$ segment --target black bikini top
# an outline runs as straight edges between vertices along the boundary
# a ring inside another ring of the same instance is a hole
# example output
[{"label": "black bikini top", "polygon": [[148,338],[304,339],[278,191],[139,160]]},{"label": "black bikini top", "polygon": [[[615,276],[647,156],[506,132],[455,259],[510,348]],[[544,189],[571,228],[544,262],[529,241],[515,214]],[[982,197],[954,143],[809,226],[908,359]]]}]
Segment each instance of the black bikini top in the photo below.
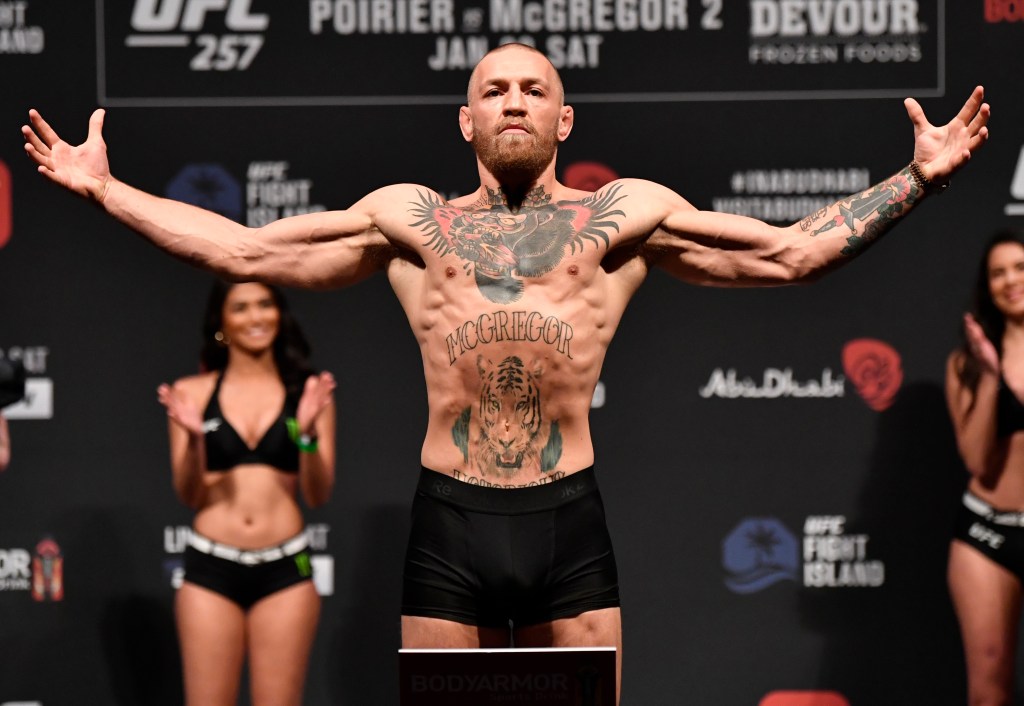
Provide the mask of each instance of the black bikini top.
[{"label": "black bikini top", "polygon": [[287,395],[281,412],[254,448],[250,448],[228,421],[224,418],[219,405],[219,396],[223,375],[223,370],[218,376],[214,390],[204,412],[204,433],[208,471],[228,471],[241,464],[265,464],[284,472],[297,473],[299,466],[299,449],[289,436],[285,419],[295,416],[298,400],[298,395]]},{"label": "black bikini top", "polygon": [[997,400],[997,437],[1003,437],[1008,436],[1018,431],[1024,430],[1024,406],[1001,376]]}]

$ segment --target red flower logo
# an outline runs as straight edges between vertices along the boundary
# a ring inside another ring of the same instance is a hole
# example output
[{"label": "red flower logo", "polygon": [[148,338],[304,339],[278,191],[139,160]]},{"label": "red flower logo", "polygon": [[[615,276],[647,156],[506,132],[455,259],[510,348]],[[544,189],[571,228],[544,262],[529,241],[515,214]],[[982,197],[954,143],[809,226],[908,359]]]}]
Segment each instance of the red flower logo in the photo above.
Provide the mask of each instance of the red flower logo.
[{"label": "red flower logo", "polygon": [[563,182],[570,188],[588,191],[595,191],[612,181],[619,178],[616,172],[606,165],[596,162],[576,162],[565,168],[563,175]]},{"label": "red flower logo", "polygon": [[879,340],[867,338],[851,340],[844,346],[842,355],[843,366],[847,376],[853,383],[858,393],[872,410],[882,411],[891,406],[903,380],[901,358],[897,351],[888,344]]}]

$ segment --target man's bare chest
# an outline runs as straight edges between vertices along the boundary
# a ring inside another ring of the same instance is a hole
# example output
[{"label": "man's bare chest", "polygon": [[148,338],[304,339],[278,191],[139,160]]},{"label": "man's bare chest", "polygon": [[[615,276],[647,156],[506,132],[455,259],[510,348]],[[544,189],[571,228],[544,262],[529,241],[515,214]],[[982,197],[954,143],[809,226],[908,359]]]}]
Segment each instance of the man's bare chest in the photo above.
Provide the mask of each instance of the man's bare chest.
[{"label": "man's bare chest", "polygon": [[421,255],[427,264],[453,268],[472,278],[479,294],[491,302],[507,305],[521,300],[528,285],[541,282],[568,272],[593,269],[615,244],[625,215],[616,205],[624,197],[613,187],[578,201],[563,201],[525,206],[514,212],[503,206],[473,207],[454,206],[433,194],[419,193],[419,201],[409,209],[410,226],[421,241]]}]

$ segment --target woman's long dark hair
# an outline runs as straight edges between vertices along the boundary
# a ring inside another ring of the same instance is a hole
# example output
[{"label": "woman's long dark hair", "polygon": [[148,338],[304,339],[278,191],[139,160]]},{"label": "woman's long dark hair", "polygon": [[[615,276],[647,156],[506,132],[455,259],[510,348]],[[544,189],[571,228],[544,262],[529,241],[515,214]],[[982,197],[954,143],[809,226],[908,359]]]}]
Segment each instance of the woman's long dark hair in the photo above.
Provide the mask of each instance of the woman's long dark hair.
[{"label": "woman's long dark hair", "polygon": [[[992,299],[989,282],[989,259],[993,250],[1001,244],[1014,243],[1024,247],[1024,231],[1017,229],[1007,228],[997,231],[987,242],[977,273],[973,293],[973,299],[971,312],[989,340],[995,347],[1001,358],[1006,323],[1004,315],[997,307]],[[972,353],[961,325],[960,363],[956,372],[961,383],[974,395],[980,378],[982,367],[981,363]]]},{"label": "woman's long dark hair", "polygon": [[[309,362],[311,348],[300,327],[291,314],[283,294],[276,286],[260,283],[269,290],[280,315],[278,334],[273,341],[273,354],[276,366],[288,393],[293,394],[301,393],[305,380],[315,372]],[[224,304],[230,290],[237,284],[216,280],[212,285],[208,298],[202,329],[202,346],[199,357],[205,371],[224,370],[228,361],[228,348],[214,337],[222,329]]]}]

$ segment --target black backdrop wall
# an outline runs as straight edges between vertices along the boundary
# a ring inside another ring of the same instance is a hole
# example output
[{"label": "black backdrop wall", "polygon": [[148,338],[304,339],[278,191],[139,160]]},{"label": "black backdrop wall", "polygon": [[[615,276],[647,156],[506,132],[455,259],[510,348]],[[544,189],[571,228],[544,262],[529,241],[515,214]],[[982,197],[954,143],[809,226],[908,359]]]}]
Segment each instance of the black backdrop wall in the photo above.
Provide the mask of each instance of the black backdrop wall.
[{"label": "black backdrop wall", "polygon": [[[821,704],[963,704],[963,656],[943,577],[951,518],[966,477],[957,458],[941,390],[945,356],[954,345],[982,242],[991,231],[1024,217],[1024,110],[1017,61],[1024,36],[1024,4],[1010,0],[588,0],[582,3],[454,0],[95,0],[1,0],[0,5],[0,127],[0,354],[27,365],[29,399],[9,409],[14,459],[0,479],[0,704],[174,704],[182,700],[171,604],[183,530],[191,519],[170,490],[165,417],[155,397],[157,384],[196,371],[200,315],[210,278],[152,249],[93,207],[44,182],[24,157],[18,129],[35,106],[71,141],[80,142],[93,107],[108,107],[106,134],[114,174],[150,192],[193,201],[255,226],[294,211],[345,207],[379,185],[410,180],[454,196],[477,186],[473,158],[457,132],[456,110],[474,59],[506,37],[535,42],[561,67],[578,125],[559,155],[562,180],[594,185],[614,175],[646,177],[673,187],[696,205],[789,223],[822,203],[883,179],[910,161],[913,134],[900,99],[913,94],[935,122],[949,119],[979,82],[994,105],[991,142],[942,197],[931,200],[865,257],[809,287],[735,291],[687,287],[656,272],[636,296],[609,353],[592,416],[600,476],[620,563],[625,625],[624,704],[788,705],[802,692],[828,692]],[[310,516],[325,607],[308,682],[308,704],[396,704],[400,565],[426,413],[418,349],[384,277],[342,291],[289,293],[315,348],[315,362],[338,377],[340,473],[334,500]],[[62,595],[32,565],[45,560],[61,567]]]}]

